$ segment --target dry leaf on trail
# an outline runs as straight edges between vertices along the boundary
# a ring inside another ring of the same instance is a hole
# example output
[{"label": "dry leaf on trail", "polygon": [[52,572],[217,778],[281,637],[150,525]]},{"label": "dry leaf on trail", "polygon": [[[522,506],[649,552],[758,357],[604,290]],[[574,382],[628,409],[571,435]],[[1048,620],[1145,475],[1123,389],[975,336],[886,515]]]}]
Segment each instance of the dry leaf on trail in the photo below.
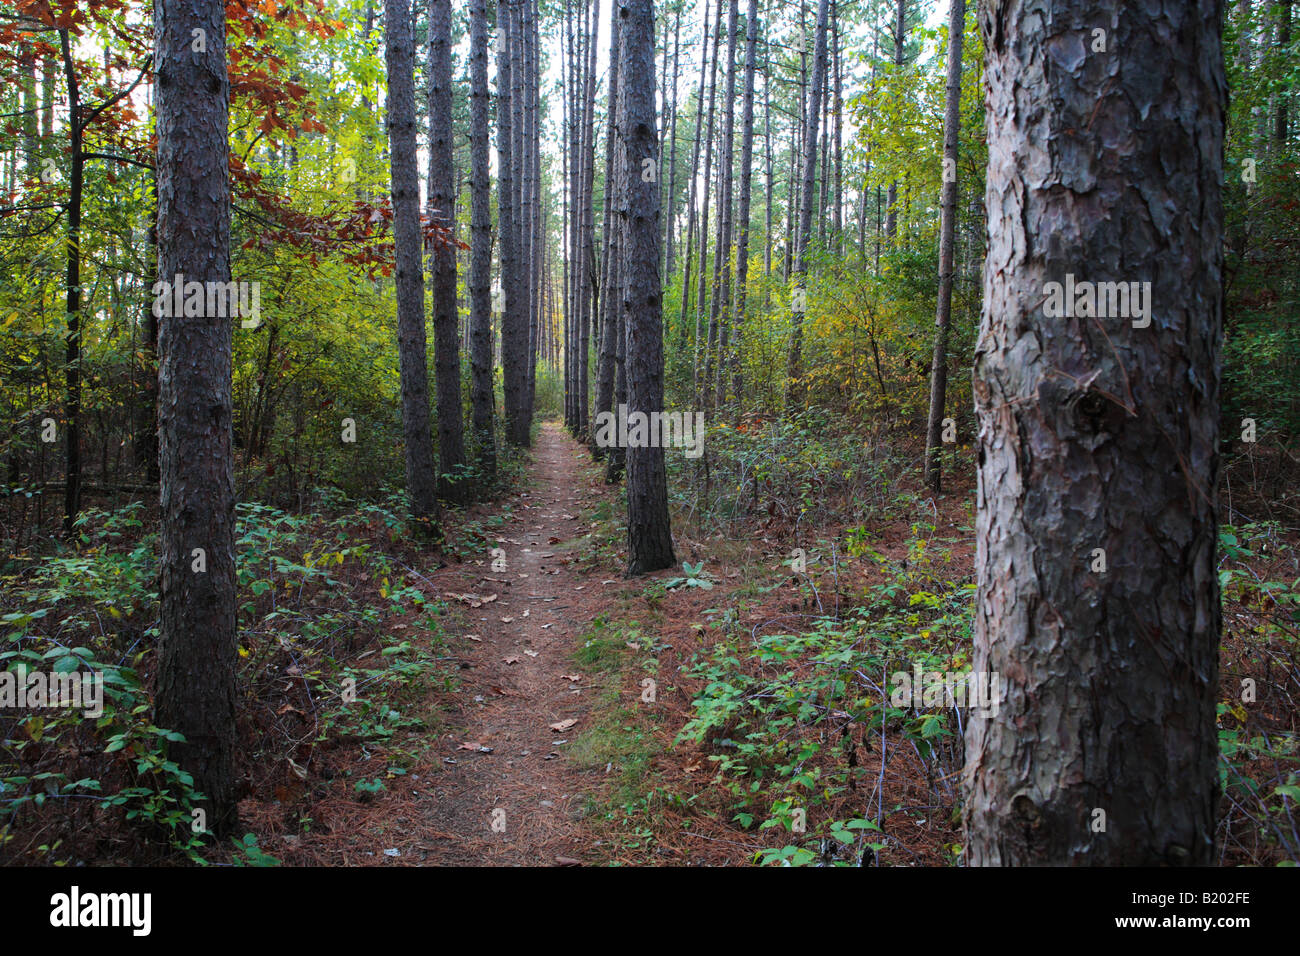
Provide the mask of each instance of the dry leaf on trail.
[{"label": "dry leaf on trail", "polygon": [[560,676],[564,679],[574,682],[581,680],[581,674],[561,674]]},{"label": "dry leaf on trail", "polygon": [[513,616],[508,616],[500,619],[502,623],[509,623],[513,622],[514,618]]},{"label": "dry leaf on trail", "polygon": [[522,659],[516,655],[512,655],[503,659],[503,662],[507,664],[514,664],[520,661]]},{"label": "dry leaf on trail", "polygon": [[564,732],[576,725],[578,719],[566,719],[549,725],[548,724],[549,729],[559,732]]},{"label": "dry leaf on trail", "polygon": [[552,623],[546,623],[548,624],[543,624],[539,626],[543,629],[549,628],[554,626],[554,624]]},{"label": "dry leaf on trail", "polygon": [[553,536],[548,539],[548,544],[556,544],[561,543],[562,538],[557,537]]},{"label": "dry leaf on trail", "polygon": [[698,761],[692,763],[684,768],[684,773],[694,773],[699,771],[702,767]]},{"label": "dry leaf on trail", "polygon": [[570,857],[560,856],[556,856],[556,862],[558,866],[581,866],[581,861]]},{"label": "dry leaf on trail", "polygon": [[464,750],[485,753],[492,753],[494,748],[484,745],[478,742],[462,742],[456,749],[457,751]]},{"label": "dry leaf on trail", "polygon": [[479,636],[471,634],[466,634],[465,637],[472,641],[480,642],[483,640]]},{"label": "dry leaf on trail", "polygon": [[539,657],[539,652],[531,650],[524,650],[524,653],[531,657]]},{"label": "dry leaf on trail", "polygon": [[580,591],[584,589],[585,589],[585,585],[581,586],[575,586],[574,590],[576,591]]}]

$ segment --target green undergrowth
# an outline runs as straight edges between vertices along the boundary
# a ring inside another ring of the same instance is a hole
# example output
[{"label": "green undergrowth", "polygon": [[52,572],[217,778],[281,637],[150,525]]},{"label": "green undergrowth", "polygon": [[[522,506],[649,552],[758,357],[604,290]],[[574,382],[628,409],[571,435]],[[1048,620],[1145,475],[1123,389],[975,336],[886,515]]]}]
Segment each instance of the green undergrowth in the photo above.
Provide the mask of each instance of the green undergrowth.
[{"label": "green undergrowth", "polygon": [[[50,707],[0,711],[0,860],[61,865],[104,854],[98,832],[126,833],[110,845],[144,845],[200,863],[231,856],[194,828],[195,780],[168,755],[168,744],[181,736],[153,723],[149,677],[158,638],[157,533],[145,525],[139,503],[110,512],[88,511],[78,521],[75,538],[56,553],[32,561],[0,579],[0,660],[5,668],[103,675],[103,712],[93,718],[82,708]],[[238,709],[250,767],[290,764],[311,743],[344,736],[383,745],[403,734],[426,729],[430,718],[408,712],[404,703],[424,694],[429,684],[451,686],[450,670],[440,661],[445,607],[424,597],[418,558],[396,503],[355,502],[332,494],[318,513],[294,515],[263,504],[244,503],[237,507]],[[274,860],[246,836],[234,846],[233,860],[251,866]],[[131,829],[150,838],[134,840]]]}]

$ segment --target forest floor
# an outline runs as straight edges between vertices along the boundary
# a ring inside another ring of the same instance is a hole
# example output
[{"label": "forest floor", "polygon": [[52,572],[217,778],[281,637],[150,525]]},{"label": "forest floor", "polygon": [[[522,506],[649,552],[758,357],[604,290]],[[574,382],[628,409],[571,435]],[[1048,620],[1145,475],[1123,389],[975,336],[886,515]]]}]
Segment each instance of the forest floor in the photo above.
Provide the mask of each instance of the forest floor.
[{"label": "forest floor", "polygon": [[586,514],[592,503],[611,494],[587,452],[554,423],[545,423],[530,456],[529,479],[512,504],[511,513],[484,558],[425,572],[421,583],[430,600],[449,598],[463,610],[461,633],[448,639],[458,663],[458,689],[450,694],[432,689],[420,709],[440,710],[445,727],[398,777],[388,776],[384,792],[363,805],[344,787],[312,806],[312,815],[325,829],[288,837],[288,845],[262,844],[286,863],[465,865],[575,865],[584,859],[587,837],[580,822],[588,795],[599,785],[599,771],[577,769],[563,756],[588,714],[590,682],[572,660],[581,634],[607,601],[603,591],[624,582],[580,569],[575,558],[587,535]]},{"label": "forest floor", "polygon": [[[952,865],[961,861],[961,715],[954,707],[895,707],[886,688],[901,669],[960,671],[969,666],[969,599],[974,587],[974,468],[956,461],[942,495],[930,496],[903,455],[838,498],[814,489],[801,499],[766,491],[727,514],[699,515],[711,481],[707,461],[670,460],[677,482],[694,492],[672,498],[676,568],[626,579],[622,493],[559,422],[545,422],[526,456],[502,465],[510,490],[494,500],[445,512],[441,547],[411,535],[393,509],[352,505],[339,515],[292,515],[256,503],[244,506],[239,542],[246,578],[241,614],[240,841],[203,845],[208,863],[381,866],[752,865]],[[1295,859],[1286,818],[1271,804],[1274,787],[1294,787],[1295,635],[1300,587],[1275,583],[1294,579],[1298,536],[1275,525],[1245,525],[1223,538],[1224,635],[1219,733],[1230,778],[1220,830],[1225,865]],[[57,630],[99,624],[101,659],[135,661],[144,681],[124,692],[105,734],[130,739],[130,750],[109,747],[84,720],[7,730],[29,790],[45,773],[89,780],[107,796],[134,785],[155,746],[147,718],[153,652],[135,650],[153,608],[133,598],[155,561],[129,507],[82,536],[86,554],[35,564],[7,607]],[[94,799],[27,801],[0,833],[0,863],[166,863],[178,858],[122,814],[132,806],[115,797],[111,816]],[[1233,704],[1247,676],[1260,686],[1257,706]]]},{"label": "forest floor", "polygon": [[[346,747],[314,755],[313,771],[327,780],[292,810],[266,798],[240,809],[267,851],[289,865],[564,865],[595,864],[746,865],[788,833],[748,831],[735,823],[733,796],[718,769],[716,747],[677,741],[704,683],[690,672],[723,638],[709,623],[716,607],[733,606],[738,628],[772,632],[815,617],[869,582],[869,571],[842,565],[827,593],[812,593],[781,562],[793,544],[779,528],[744,527],[735,537],[693,537],[689,525],[675,521],[678,557],[707,564],[710,587],[667,587],[679,568],[629,582],[621,573],[622,548],[616,490],[603,482],[603,467],[557,423],[546,422],[531,451],[527,477],[510,498],[481,508],[505,516],[481,557],[419,572],[418,585],[428,599],[454,607],[443,649],[456,663],[454,688],[429,687],[424,700],[404,701],[403,712],[420,712],[433,732],[377,746],[345,740]],[[904,807],[931,802],[924,766],[891,756],[889,776],[871,794],[850,786],[837,801],[838,816],[857,817],[864,802],[882,809],[901,863],[945,863],[945,849],[957,836],[950,804],[928,814],[906,813]],[[908,553],[909,520],[901,516],[879,527],[880,552],[903,561]],[[840,742],[854,764],[870,760],[874,742],[851,720]],[[955,538],[963,538],[967,493],[945,497],[941,525]],[[370,774],[383,776],[383,790],[360,800],[351,783]],[[965,569],[973,556],[963,541],[957,563]]]}]

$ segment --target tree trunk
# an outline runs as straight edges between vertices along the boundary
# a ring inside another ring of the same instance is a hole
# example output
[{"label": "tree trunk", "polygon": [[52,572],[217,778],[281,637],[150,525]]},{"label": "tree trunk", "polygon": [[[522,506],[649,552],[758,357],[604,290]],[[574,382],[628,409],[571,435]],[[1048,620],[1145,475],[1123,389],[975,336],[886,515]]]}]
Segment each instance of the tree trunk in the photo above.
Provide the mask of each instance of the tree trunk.
[{"label": "tree trunk", "polygon": [[961,64],[965,17],[965,0],[950,0],[949,19],[949,42],[945,102],[939,266],[934,348],[932,357],[930,401],[927,431],[925,470],[928,485],[936,495],[941,491],[940,456],[942,422],[946,401],[947,367],[947,348],[953,280],[954,237],[957,196],[956,172],[958,151]]},{"label": "tree trunk", "polygon": [[[894,30],[894,63],[899,74],[906,61],[905,47],[906,33],[906,0],[897,0],[896,9],[896,22]],[[898,193],[896,180],[891,182],[888,189],[885,228],[885,236],[891,240],[895,237],[897,226],[896,202]]]},{"label": "tree trunk", "polygon": [[[729,0],[727,24],[727,76],[724,100],[726,105],[719,158],[719,233],[715,251],[712,300],[710,308],[710,345],[716,344],[717,377],[716,402],[720,405],[724,399],[723,381],[724,355],[726,348],[726,325],[728,320],[730,285],[730,263],[732,228],[732,183],[734,159],[734,144],[735,54],[738,14],[738,0]],[[709,406],[715,398],[713,368],[715,352],[711,349],[707,356],[704,390],[705,406]]]},{"label": "tree trunk", "polygon": [[[219,316],[170,316],[161,323],[159,341],[160,509],[160,628],[155,723],[186,738],[170,747],[172,758],[193,776],[196,789],[203,792],[206,829],[223,838],[237,827],[235,780],[237,626],[236,621],[235,496],[232,451],[232,321],[221,308]],[[158,220],[159,273],[169,281],[226,282],[230,281],[228,144],[229,86],[226,61],[225,6],[217,0],[159,0],[155,8],[155,46]]]},{"label": "tree trunk", "polygon": [[84,157],[83,144],[84,128],[79,95],[79,84],[67,30],[59,30],[69,104],[70,162],[69,198],[67,208],[68,224],[66,238],[66,327],[64,371],[64,397],[66,468],[63,531],[70,536],[80,511],[81,469],[80,449],[82,384],[81,379],[81,227],[83,196]]},{"label": "tree trunk", "polygon": [[[808,104],[805,112],[806,122],[798,234],[795,238],[793,264],[794,298],[806,300],[806,250],[811,234],[811,222],[815,192],[818,128],[820,120],[821,93],[827,66],[827,31],[829,0],[819,0],[814,48],[813,74],[808,89]],[[792,332],[788,368],[788,381],[786,398],[787,414],[797,411],[803,399],[802,370],[802,303],[796,300],[792,305]]]},{"label": "tree trunk", "polygon": [[[613,406],[619,329],[618,313],[622,300],[617,284],[621,229],[616,223],[615,197],[621,195],[615,166],[621,162],[621,152],[616,152],[618,106],[620,93],[619,72],[616,68],[609,71],[605,168],[605,194],[603,231],[605,244],[602,283],[604,293],[600,304],[602,311],[602,334],[599,341],[596,383],[596,415],[605,412],[617,412]],[[611,18],[609,62],[616,65],[620,62],[620,17],[614,14]],[[591,432],[591,446],[593,457],[603,459],[610,450],[596,444],[596,431]]]},{"label": "tree trunk", "polygon": [[705,157],[701,182],[700,244],[695,336],[695,358],[693,374],[693,388],[696,402],[700,401],[707,377],[701,378],[701,364],[711,343],[702,341],[702,337],[708,333],[703,326],[707,297],[707,266],[710,174],[712,170],[713,134],[715,113],[718,57],[717,52],[721,45],[722,23],[721,0],[719,0],[714,42],[715,54],[712,59],[710,73],[708,117],[704,137]]},{"label": "tree trunk", "polygon": [[742,110],[740,177],[738,204],[738,219],[739,229],[736,246],[736,282],[734,328],[730,363],[733,379],[733,390],[738,409],[743,396],[741,362],[741,354],[747,290],[753,146],[754,106],[754,78],[756,67],[758,0],[749,0],[746,16],[746,54]]},{"label": "tree trunk", "polygon": [[[621,67],[624,108],[623,137],[628,279],[622,313],[626,328],[628,414],[663,412],[662,295],[659,272],[659,178],[640,175],[645,158],[658,163],[655,115],[655,74],[652,0],[622,0],[620,11],[623,36]],[[652,440],[631,443],[626,453],[628,517],[628,574],[634,576],[672,566],[675,562],[669,522],[664,448]]]},{"label": "tree trunk", "polygon": [[[439,492],[447,499],[464,502],[470,489],[464,479],[465,456],[460,385],[459,326],[456,247],[450,240],[435,243],[431,257],[433,287],[434,337],[439,444]],[[430,221],[441,224],[455,237],[454,202],[456,190],[453,160],[452,107],[451,0],[429,0],[429,130],[430,150],[428,200]]]},{"label": "tree trunk", "polygon": [[[1204,865],[1214,862],[1218,752],[1216,725],[1220,612],[1215,558],[1222,321],[1222,168],[1225,98],[1221,0],[1201,0],[1151,11],[1089,0],[1053,17],[1050,3],[1035,0],[980,9],[986,52],[989,243],[974,385],[980,428],[974,671],[998,676],[1003,692],[996,714],[973,707],[967,729],[966,860],[972,865]],[[1143,309],[1103,296],[1108,317],[1073,318],[1072,302],[1055,318],[1061,287],[1076,282],[1150,282]],[[1087,25],[1108,25],[1108,52],[1098,61],[1086,53]]]},{"label": "tree trunk", "polygon": [[398,338],[408,498],[413,521],[431,534],[437,533],[438,508],[430,426],[418,178],[415,135],[414,44],[407,0],[385,0],[385,40],[388,75],[387,120],[391,167]]},{"label": "tree trunk", "polygon": [[694,139],[688,187],[687,229],[681,302],[679,342],[685,349],[688,326],[687,320],[690,307],[691,277],[693,261],[693,246],[696,218],[696,171],[703,137],[703,122],[709,43],[709,18],[710,8],[708,0],[704,0],[704,23],[701,38],[702,48]]},{"label": "tree trunk", "polygon": [[497,109],[498,131],[498,226],[501,248],[501,282],[504,299],[501,330],[504,403],[507,442],[524,447],[529,443],[529,424],[525,417],[524,390],[526,383],[523,352],[526,345],[526,316],[523,310],[525,291],[520,285],[521,270],[518,223],[518,197],[514,174],[520,162],[514,154],[516,138],[513,127],[514,110],[513,50],[517,28],[509,0],[498,1]]},{"label": "tree trunk", "polygon": [[491,312],[491,287],[492,242],[487,49],[488,43],[486,0],[471,0],[470,6],[471,220],[471,259],[469,279],[470,309],[470,327],[471,401],[479,470],[485,480],[493,478],[496,469],[494,384],[493,380]]}]

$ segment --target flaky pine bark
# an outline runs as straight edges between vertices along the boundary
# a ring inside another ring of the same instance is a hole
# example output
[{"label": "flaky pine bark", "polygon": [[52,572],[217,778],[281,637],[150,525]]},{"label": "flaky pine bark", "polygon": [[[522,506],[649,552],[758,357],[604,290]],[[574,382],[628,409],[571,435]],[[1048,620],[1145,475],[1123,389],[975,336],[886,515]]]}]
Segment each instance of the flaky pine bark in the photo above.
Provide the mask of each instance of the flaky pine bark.
[{"label": "flaky pine bark", "polygon": [[471,403],[479,469],[484,478],[491,478],[497,469],[494,427],[495,407],[492,364],[491,289],[492,242],[488,88],[486,0],[470,0],[470,44],[471,196],[471,257],[469,281],[470,325]]},{"label": "flaky pine bark", "polygon": [[[811,235],[811,224],[815,194],[818,131],[821,108],[821,94],[827,66],[827,31],[829,0],[819,0],[814,45],[813,70],[808,90],[799,217],[798,233],[795,239],[792,265],[793,283],[796,291],[806,289],[806,251]],[[787,373],[788,377],[786,400],[787,414],[796,411],[801,403],[803,394],[802,329],[802,310],[797,303],[792,306],[792,331]]]},{"label": "flaky pine bark", "polygon": [[953,283],[954,240],[957,194],[956,170],[958,145],[962,50],[965,19],[965,0],[950,0],[947,75],[946,79],[943,158],[944,173],[942,186],[938,288],[926,448],[925,468],[928,485],[935,494],[939,493],[941,485],[940,456],[942,422],[946,399],[947,369],[947,347]]},{"label": "flaky pine bark", "polygon": [[[1110,865],[1207,864],[1215,860],[1219,598],[1216,571],[1216,498],[1222,321],[1222,184],[1225,93],[1219,0],[1123,9],[1099,0],[1061,7],[1046,0],[1022,0],[982,7],[989,161],[986,194],[989,230],[983,315],[973,385],[980,424],[974,669],[999,675],[1006,694],[995,715],[974,708],[967,730],[966,859],[973,865],[1064,864]],[[1068,275],[1081,282],[1150,282],[1149,315],[1045,318],[1045,300]],[[1106,53],[1091,50],[1097,28],[1106,30]]]},{"label": "flaky pine bark", "polygon": [[[621,86],[624,105],[622,134],[625,201],[627,282],[622,313],[625,325],[629,414],[663,412],[662,295],[659,272],[659,189],[657,177],[639,175],[647,158],[658,164],[655,113],[654,34],[652,0],[622,0],[619,12],[622,20]],[[664,449],[655,441],[627,448],[628,575],[637,575],[669,567],[674,561],[668,510]]]},{"label": "flaky pine bark", "polygon": [[[160,539],[160,634],[154,723],[186,738],[170,746],[172,758],[194,777],[195,788],[203,793],[207,830],[223,837],[237,826],[235,779],[236,651],[235,493],[232,452],[232,318],[222,315],[164,317],[159,329]],[[226,58],[225,7],[219,0],[158,0],[154,6],[159,273],[171,282],[178,273],[188,281],[227,283],[230,279],[228,146],[229,86]],[[203,39],[201,52],[195,49],[197,36]]]},{"label": "flaky pine bark", "polygon": [[398,340],[408,499],[413,521],[433,534],[437,530],[438,508],[430,426],[419,195],[415,128],[414,41],[407,0],[385,0],[385,41],[388,82],[386,106],[391,169]]},{"label": "flaky pine bark", "polygon": [[[466,464],[461,405],[456,246],[449,241],[435,243],[432,252],[432,271],[439,452],[439,491],[445,498],[458,501],[466,500],[469,490],[462,473]],[[453,166],[451,16],[451,0],[429,0],[429,100],[430,146],[429,213],[431,220],[443,225],[454,237],[455,170]]]}]

